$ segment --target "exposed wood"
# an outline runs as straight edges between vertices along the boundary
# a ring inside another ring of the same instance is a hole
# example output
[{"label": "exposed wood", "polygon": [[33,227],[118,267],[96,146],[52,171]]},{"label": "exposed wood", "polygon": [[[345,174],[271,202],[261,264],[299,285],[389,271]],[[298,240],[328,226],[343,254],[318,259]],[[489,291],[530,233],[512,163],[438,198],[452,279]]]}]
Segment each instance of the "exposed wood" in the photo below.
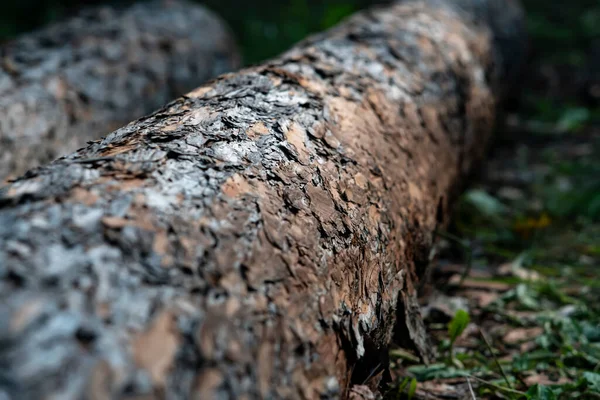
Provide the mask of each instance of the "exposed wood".
[{"label": "exposed wood", "polygon": [[217,79],[78,152],[35,171],[0,191],[0,380],[2,390],[23,400],[46,397],[85,398],[332,398],[349,395],[351,384],[371,384],[385,365],[388,345],[393,335],[427,362],[431,358],[414,292],[427,266],[434,230],[444,225],[452,202],[469,171],[482,158],[512,66],[517,65],[523,40],[522,15],[516,4],[504,1],[493,17],[502,20],[508,36],[496,41],[501,31],[443,4],[413,2],[360,13],[322,35],[314,36],[268,63]]},{"label": "exposed wood", "polygon": [[194,3],[167,0],[138,4],[124,10],[105,8],[88,9],[76,17],[23,36],[5,44],[0,48],[0,181],[23,174],[27,169],[46,163],[83,147],[88,141],[98,139],[134,119],[149,113],[211,78],[237,68],[239,64],[238,52],[227,27],[215,14]]}]

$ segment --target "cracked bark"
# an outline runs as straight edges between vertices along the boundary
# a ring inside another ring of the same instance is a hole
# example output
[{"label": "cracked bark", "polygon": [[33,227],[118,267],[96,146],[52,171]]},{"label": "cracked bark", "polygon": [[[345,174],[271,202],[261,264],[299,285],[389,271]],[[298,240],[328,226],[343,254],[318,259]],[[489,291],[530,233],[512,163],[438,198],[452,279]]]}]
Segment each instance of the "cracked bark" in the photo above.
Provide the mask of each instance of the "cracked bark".
[{"label": "cracked bark", "polygon": [[[478,1],[478,10],[461,11],[445,2],[410,2],[360,13],[324,34],[314,36],[267,63],[218,78],[176,100],[154,114],[134,122],[79,151],[39,169],[0,191],[0,385],[4,392],[24,400],[58,396],[66,398],[331,398],[347,396],[351,385],[362,384],[382,366],[395,326],[398,339],[411,345],[426,362],[431,359],[415,299],[415,288],[426,269],[433,231],[445,223],[452,202],[469,171],[481,160],[511,71],[519,64],[523,40],[522,17],[517,4],[503,0]],[[492,15],[503,23],[501,30],[477,14],[488,7],[498,8]]]},{"label": "cracked bark", "polygon": [[189,3],[168,0],[135,5],[123,11],[106,7],[90,9],[71,19],[23,36],[5,44],[0,49],[0,181],[23,174],[27,169],[46,163],[83,147],[88,141],[98,139],[134,119],[151,112],[209,79],[239,67],[238,53],[228,29],[217,16],[203,7]]}]

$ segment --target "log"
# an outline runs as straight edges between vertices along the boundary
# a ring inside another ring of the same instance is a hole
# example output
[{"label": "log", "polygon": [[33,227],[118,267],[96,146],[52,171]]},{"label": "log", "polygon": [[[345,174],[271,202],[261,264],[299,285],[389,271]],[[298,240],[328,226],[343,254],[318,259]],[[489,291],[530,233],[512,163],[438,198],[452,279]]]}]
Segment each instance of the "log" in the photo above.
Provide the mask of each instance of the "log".
[{"label": "log", "polygon": [[0,47],[0,182],[23,174],[27,169],[44,164],[84,146],[90,140],[98,139],[132,120],[151,112],[209,79],[237,68],[239,64],[238,52],[229,29],[221,19],[204,7],[186,2],[162,0],[134,5],[124,10],[104,7],[85,10],[78,16],[8,42]]},{"label": "log", "polygon": [[482,9],[495,6],[494,23],[450,2],[409,2],[359,13],[331,30],[307,39],[279,57],[258,66],[222,76],[75,153],[36,170],[0,191],[0,393],[20,399],[193,398],[337,398],[347,396],[353,384],[377,385],[392,338],[416,352],[426,363],[432,359],[414,292],[427,267],[434,231],[444,227],[452,203],[469,172],[482,158],[493,129],[496,111],[511,83],[506,79],[520,60],[523,38],[522,13],[516,3],[499,0],[476,0]]}]

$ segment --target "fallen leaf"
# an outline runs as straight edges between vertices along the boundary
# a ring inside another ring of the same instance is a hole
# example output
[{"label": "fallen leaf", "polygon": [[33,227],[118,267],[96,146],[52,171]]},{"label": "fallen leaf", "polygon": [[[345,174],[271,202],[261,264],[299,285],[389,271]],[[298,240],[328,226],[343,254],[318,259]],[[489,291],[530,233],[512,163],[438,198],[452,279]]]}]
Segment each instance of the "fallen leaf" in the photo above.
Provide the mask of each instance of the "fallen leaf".
[{"label": "fallen leaf", "polygon": [[529,341],[527,342],[521,343],[519,350],[522,354],[529,352],[533,350],[537,347],[537,345],[535,341]]},{"label": "fallen leaf", "polygon": [[[445,264],[436,266],[436,273],[449,274],[454,273],[460,275],[462,275],[465,270],[468,266],[461,264]],[[491,270],[483,269],[472,269],[469,274],[469,278],[488,279],[492,279],[494,276]]]},{"label": "fallen leaf", "polygon": [[517,344],[535,339],[535,338],[543,333],[543,328],[539,327],[535,327],[531,328],[517,328],[513,329],[505,335],[503,339],[505,344]]},{"label": "fallen leaf", "polygon": [[521,256],[510,262],[500,265],[497,270],[497,276],[513,276],[525,281],[537,281],[541,280],[541,275],[536,271],[527,269],[523,267],[523,257]]},{"label": "fallen leaf", "polygon": [[557,380],[553,380],[545,374],[535,374],[524,379],[524,381],[528,386],[532,386],[536,384],[545,385],[547,386],[552,385],[560,385],[572,382],[567,378],[562,376]]},{"label": "fallen leaf", "polygon": [[439,398],[450,399],[464,399],[466,393],[463,384],[465,382],[464,378],[461,378],[460,382],[454,382],[454,384],[448,384],[443,382],[431,381],[423,382],[419,384],[419,388],[417,391],[418,398],[435,399]]},{"label": "fallen leaf", "polygon": [[349,396],[349,400],[374,400],[377,398],[368,386],[364,385],[354,385],[351,389]]},{"label": "fallen leaf", "polygon": [[484,308],[495,301],[499,296],[498,292],[493,291],[475,290],[468,290],[460,293],[466,297],[473,300],[477,306],[477,307]]},{"label": "fallen leaf", "polygon": [[501,282],[494,281],[490,281],[476,280],[468,278],[463,281],[461,286],[460,284],[461,276],[456,275],[449,279],[449,284],[455,286],[460,286],[464,288],[473,289],[484,289],[498,291],[500,292],[507,291],[511,288],[511,285]]}]

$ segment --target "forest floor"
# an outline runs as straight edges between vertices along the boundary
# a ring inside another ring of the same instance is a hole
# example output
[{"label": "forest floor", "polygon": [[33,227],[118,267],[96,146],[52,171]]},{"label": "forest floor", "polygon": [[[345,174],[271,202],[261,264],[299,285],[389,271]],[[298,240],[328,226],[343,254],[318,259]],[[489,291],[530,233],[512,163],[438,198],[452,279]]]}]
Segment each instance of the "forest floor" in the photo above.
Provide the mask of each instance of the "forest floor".
[{"label": "forest floor", "polygon": [[586,41],[587,36],[600,38],[600,4],[590,9],[596,22],[587,21],[590,11],[566,13],[560,7],[556,10],[564,26],[579,27],[571,29],[551,25],[552,11],[541,6],[528,15],[534,49],[521,101],[507,112],[506,123],[497,133],[497,140],[481,174],[458,204],[449,232],[440,232],[440,249],[433,266],[432,283],[424,292],[423,312],[428,330],[438,353],[437,364],[421,365],[413,354],[403,349],[393,349],[391,353],[393,382],[385,398],[444,399],[531,399],[600,398],[600,41]]},{"label": "forest floor", "polygon": [[479,183],[464,195],[456,213],[451,233],[440,233],[442,246],[434,267],[432,284],[427,290],[422,310],[432,339],[438,349],[438,363],[426,366],[415,363],[418,359],[402,349],[394,349],[391,353],[396,382],[388,396],[414,392],[414,398],[504,398],[515,399],[600,398],[600,224],[597,217],[600,210],[600,127],[589,126],[566,138],[561,135],[530,135],[512,138],[509,134],[496,149]]}]

